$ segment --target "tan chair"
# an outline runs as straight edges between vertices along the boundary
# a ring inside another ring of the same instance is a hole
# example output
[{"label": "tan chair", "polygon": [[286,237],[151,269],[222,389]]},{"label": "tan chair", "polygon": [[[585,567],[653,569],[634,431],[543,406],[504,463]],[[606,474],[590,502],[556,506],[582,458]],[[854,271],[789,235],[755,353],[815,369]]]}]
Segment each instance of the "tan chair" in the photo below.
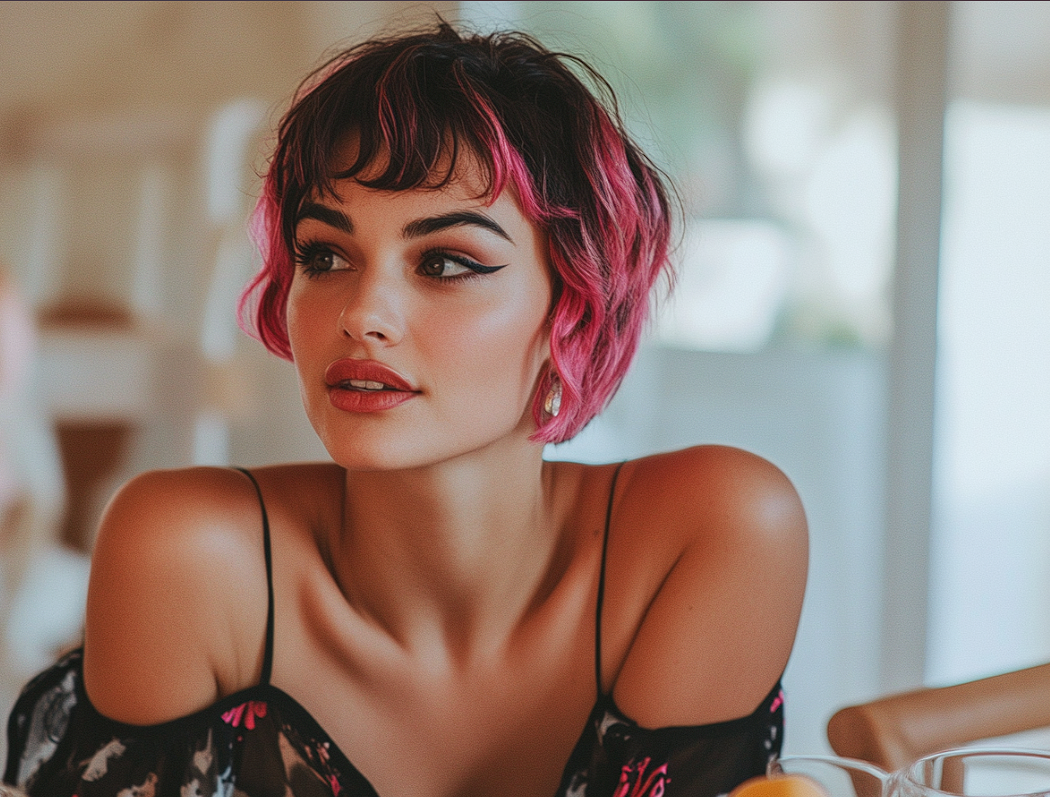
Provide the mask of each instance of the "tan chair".
[{"label": "tan chair", "polygon": [[897,770],[928,754],[982,740],[1050,726],[1050,663],[951,686],[924,688],[841,709],[829,721],[827,733],[832,748],[838,755],[862,759],[890,771]]}]

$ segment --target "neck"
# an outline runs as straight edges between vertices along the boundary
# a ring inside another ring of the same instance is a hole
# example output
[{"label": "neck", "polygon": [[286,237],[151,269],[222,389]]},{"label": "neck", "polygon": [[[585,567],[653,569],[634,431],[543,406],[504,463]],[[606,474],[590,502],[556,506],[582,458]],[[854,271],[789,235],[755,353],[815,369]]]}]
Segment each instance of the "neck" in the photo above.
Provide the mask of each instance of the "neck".
[{"label": "neck", "polygon": [[561,536],[550,499],[549,470],[542,461],[542,446],[531,444],[509,451],[476,453],[423,468],[404,471],[347,473],[343,534],[333,545],[333,567],[345,595],[358,611],[386,630],[404,648],[420,650],[433,660],[474,656],[499,649],[526,612],[548,588]]}]

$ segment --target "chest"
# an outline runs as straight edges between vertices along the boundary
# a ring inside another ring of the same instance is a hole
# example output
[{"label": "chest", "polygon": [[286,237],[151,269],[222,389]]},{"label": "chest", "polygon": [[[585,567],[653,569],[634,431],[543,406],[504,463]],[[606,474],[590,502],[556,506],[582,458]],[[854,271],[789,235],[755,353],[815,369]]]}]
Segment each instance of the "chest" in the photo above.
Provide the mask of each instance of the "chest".
[{"label": "chest", "polygon": [[338,605],[338,599],[321,589],[300,589],[298,605],[278,605],[273,682],[302,705],[381,797],[399,795],[424,797],[547,796],[555,794],[567,761],[585,727],[596,697],[593,584],[582,584],[550,599],[501,649],[463,669],[404,652],[368,623]]},{"label": "chest", "polygon": [[275,670],[275,683],[290,694],[310,713],[352,765],[370,781],[380,796],[401,795],[422,797],[553,796],[571,752],[584,729],[595,700],[595,682],[589,667],[554,667],[541,662],[527,674],[508,669],[502,677],[477,675],[454,682],[349,672],[317,650],[317,657],[299,668],[299,678],[290,684]]}]

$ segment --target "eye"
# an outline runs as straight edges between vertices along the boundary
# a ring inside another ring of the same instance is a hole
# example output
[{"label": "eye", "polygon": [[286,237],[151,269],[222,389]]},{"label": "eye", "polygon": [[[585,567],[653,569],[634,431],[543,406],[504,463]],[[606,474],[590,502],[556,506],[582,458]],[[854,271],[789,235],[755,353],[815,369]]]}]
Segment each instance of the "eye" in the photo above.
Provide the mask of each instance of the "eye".
[{"label": "eye", "polygon": [[449,280],[469,279],[496,272],[506,266],[485,266],[461,255],[453,255],[443,252],[430,252],[425,255],[418,270],[422,275],[436,279]]},{"label": "eye", "polygon": [[309,276],[338,271],[347,270],[351,267],[348,262],[330,248],[322,244],[310,242],[296,243],[295,259],[298,266]]},{"label": "eye", "polygon": [[429,253],[420,265],[420,273],[428,277],[451,278],[461,276],[475,272],[465,263],[463,258],[455,257],[442,253]]}]

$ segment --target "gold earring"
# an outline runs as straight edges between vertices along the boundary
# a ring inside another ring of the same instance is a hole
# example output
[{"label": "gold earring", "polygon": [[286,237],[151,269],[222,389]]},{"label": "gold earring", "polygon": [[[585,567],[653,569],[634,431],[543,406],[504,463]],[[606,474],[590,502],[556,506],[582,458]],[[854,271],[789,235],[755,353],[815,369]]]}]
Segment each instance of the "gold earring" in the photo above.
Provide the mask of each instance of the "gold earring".
[{"label": "gold earring", "polygon": [[545,398],[544,405],[544,411],[552,417],[557,417],[560,410],[562,395],[562,385],[560,381],[557,377],[553,377],[551,387]]}]

